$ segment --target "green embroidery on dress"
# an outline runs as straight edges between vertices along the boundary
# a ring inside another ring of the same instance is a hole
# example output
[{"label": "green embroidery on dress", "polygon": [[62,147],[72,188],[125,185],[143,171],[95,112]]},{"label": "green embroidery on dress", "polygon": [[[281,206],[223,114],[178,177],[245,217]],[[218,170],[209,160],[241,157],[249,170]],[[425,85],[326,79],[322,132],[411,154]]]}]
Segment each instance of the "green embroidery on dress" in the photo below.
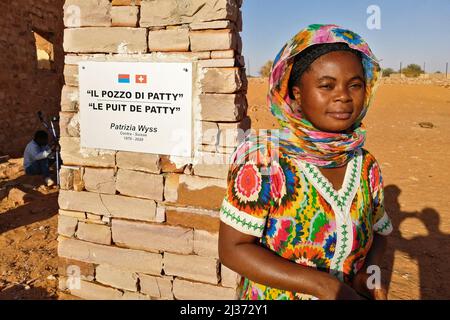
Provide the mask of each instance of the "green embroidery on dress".
[{"label": "green embroidery on dress", "polygon": [[382,225],[382,227],[378,229],[378,232],[385,232],[383,231],[387,230],[391,223],[389,219]]},{"label": "green embroidery on dress", "polygon": [[229,209],[222,207],[221,210],[224,215],[229,219],[232,221],[235,221],[237,225],[240,225],[249,230],[253,229],[254,231],[259,230],[259,231],[263,231],[264,227],[264,225],[252,222],[230,211]]},{"label": "green embroidery on dress", "polygon": [[356,158],[352,166],[348,185],[342,197],[340,197],[338,192],[335,191],[327,180],[320,176],[320,175],[316,168],[312,165],[308,163],[305,163],[306,168],[309,173],[311,178],[317,182],[317,183],[322,189],[330,198],[334,200],[338,207],[342,210],[347,202],[351,194],[351,191],[356,187],[356,183],[358,164]]},{"label": "green embroidery on dress", "polygon": [[[345,189],[338,191],[334,190],[330,182],[326,178],[321,176],[317,171],[318,169],[314,166],[308,163],[305,164],[306,172],[309,173],[310,178],[314,180],[321,189],[334,203],[339,209],[342,212],[349,201],[350,197],[358,186],[357,181],[358,169],[359,163],[356,157],[352,163],[348,177],[346,175],[343,186]],[[349,240],[348,236],[349,232],[347,229],[350,225],[342,224],[342,231],[340,235],[342,238],[338,251],[336,248],[337,259],[336,257],[336,265],[339,266],[345,259],[347,249],[349,246]],[[386,226],[382,227],[386,229]]]},{"label": "green embroidery on dress", "polygon": [[343,232],[342,230],[341,234],[343,235],[342,244],[340,248],[339,255],[336,261],[336,264],[339,265],[344,257],[347,246],[347,240],[348,240],[347,236],[348,232],[346,229],[347,226],[346,225],[342,225]]}]

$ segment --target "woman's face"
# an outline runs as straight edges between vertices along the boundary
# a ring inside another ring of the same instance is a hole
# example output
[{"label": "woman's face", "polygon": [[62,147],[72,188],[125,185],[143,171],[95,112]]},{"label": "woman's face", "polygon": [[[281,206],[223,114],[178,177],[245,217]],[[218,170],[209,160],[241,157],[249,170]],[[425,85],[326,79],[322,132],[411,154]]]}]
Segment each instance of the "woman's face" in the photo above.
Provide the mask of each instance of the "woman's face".
[{"label": "woman's face", "polygon": [[309,69],[303,73],[299,84],[293,87],[292,91],[303,115],[310,122],[318,129],[327,132],[341,132],[345,131],[351,127],[359,116],[363,108],[365,96],[365,90],[364,71],[360,58],[351,52],[345,51],[334,51],[320,57],[311,64]]}]

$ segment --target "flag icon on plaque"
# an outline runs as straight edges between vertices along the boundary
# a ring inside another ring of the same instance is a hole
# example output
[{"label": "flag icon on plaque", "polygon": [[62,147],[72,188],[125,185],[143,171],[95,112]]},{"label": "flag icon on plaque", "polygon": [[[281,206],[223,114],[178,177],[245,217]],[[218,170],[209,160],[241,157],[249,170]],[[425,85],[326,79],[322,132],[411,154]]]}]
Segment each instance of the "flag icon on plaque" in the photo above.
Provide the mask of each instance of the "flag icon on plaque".
[{"label": "flag icon on plaque", "polygon": [[118,83],[130,83],[130,75],[128,74],[119,74],[118,77]]},{"label": "flag icon on plaque", "polygon": [[146,84],[147,82],[147,75],[137,75],[136,74],[135,79],[136,84]]}]

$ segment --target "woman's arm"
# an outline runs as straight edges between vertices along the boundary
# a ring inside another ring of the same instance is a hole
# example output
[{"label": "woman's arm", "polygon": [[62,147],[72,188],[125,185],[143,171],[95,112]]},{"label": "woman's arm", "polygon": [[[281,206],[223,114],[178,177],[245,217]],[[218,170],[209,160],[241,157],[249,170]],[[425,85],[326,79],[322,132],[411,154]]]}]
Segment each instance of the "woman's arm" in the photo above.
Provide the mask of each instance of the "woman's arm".
[{"label": "woman's arm", "polygon": [[222,222],[221,221],[219,236],[219,254],[222,264],[242,275],[254,281],[274,288],[313,295],[320,299],[328,300],[337,299],[360,299],[361,297],[349,286],[341,282],[336,278],[329,274],[309,267],[302,266],[280,256],[261,246],[257,242],[258,238],[253,236],[242,233]]},{"label": "woman's arm", "polygon": [[379,279],[381,286],[380,288],[374,288],[370,289],[367,287],[369,278],[372,274],[367,272],[367,268],[373,265],[377,266],[381,269],[381,264],[387,245],[387,237],[378,234],[374,234],[373,242],[365,261],[364,265],[355,276],[353,280],[352,287],[360,294],[369,298],[376,300],[387,300],[387,291],[383,285],[382,279]]}]

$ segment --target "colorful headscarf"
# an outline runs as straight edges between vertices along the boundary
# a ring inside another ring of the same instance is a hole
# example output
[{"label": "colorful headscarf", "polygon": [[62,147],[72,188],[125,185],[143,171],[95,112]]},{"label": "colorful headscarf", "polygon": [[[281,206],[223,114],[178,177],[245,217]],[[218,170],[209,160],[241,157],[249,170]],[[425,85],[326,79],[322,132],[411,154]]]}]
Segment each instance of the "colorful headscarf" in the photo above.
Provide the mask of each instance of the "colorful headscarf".
[{"label": "colorful headscarf", "polygon": [[[272,157],[279,152],[289,157],[297,158],[321,167],[331,168],[343,166],[352,159],[358,149],[364,145],[366,133],[361,121],[365,116],[370,105],[381,76],[379,63],[373,54],[368,45],[360,36],[353,32],[342,28],[336,25],[326,25],[314,24],[301,31],[283,47],[277,56],[273,64],[270,76],[268,100],[272,112],[282,127],[278,135],[260,136],[249,136],[236,150],[232,157],[232,161],[238,161],[251,153],[259,152],[266,155],[270,153]],[[333,43],[346,43],[349,47],[362,53],[362,64],[364,69],[366,86],[366,92],[363,110],[352,127],[349,133],[332,133],[320,131],[316,128],[297,111],[293,107],[293,102],[289,96],[289,89],[288,85],[294,62],[294,57],[310,46],[318,44]],[[259,154],[258,159],[264,161],[264,157]]]}]

